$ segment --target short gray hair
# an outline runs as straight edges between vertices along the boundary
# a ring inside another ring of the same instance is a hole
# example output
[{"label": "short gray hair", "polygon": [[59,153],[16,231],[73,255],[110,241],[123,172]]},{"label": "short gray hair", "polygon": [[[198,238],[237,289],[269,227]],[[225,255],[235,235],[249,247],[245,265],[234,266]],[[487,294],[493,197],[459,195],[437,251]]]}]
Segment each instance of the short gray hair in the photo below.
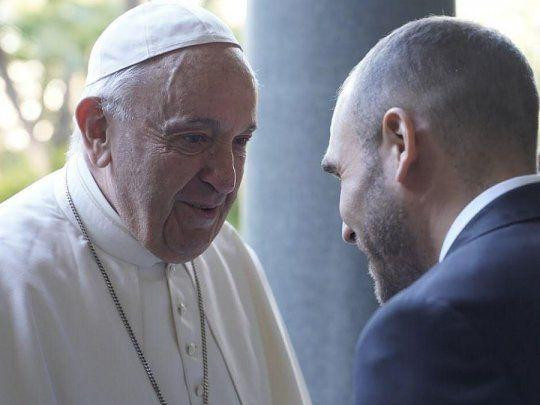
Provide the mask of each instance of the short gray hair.
[{"label": "short gray hair", "polygon": [[378,144],[383,116],[390,107],[400,107],[424,113],[429,119],[442,146],[453,159],[460,173],[466,176],[473,175],[477,177],[493,168],[492,164],[501,164],[500,157],[527,159],[533,161],[536,149],[539,101],[532,71],[524,56],[511,41],[496,31],[476,24],[450,17],[429,17],[405,24],[380,41],[353,71],[345,86],[351,86],[352,98],[358,119],[363,127],[362,135],[372,139],[371,145]]},{"label": "short gray hair", "polygon": [[[134,88],[142,84],[146,81],[148,76],[145,75],[144,64],[137,64],[114,73],[92,84],[85,87],[81,95],[80,100],[91,97],[95,97],[100,99],[100,105],[104,112],[120,121],[129,121],[134,119],[134,111],[132,99],[129,95]],[[73,156],[81,151],[82,147],[82,136],[76,122],[75,128],[71,135],[69,148],[67,153],[68,157]]]}]

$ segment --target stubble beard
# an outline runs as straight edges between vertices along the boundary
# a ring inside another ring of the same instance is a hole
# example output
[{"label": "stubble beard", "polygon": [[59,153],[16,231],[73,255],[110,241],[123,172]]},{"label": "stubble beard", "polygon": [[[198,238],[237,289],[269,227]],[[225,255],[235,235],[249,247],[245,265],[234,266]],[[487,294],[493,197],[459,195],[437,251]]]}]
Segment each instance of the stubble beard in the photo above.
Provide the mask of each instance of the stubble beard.
[{"label": "stubble beard", "polygon": [[392,190],[386,190],[382,179],[382,172],[370,179],[371,184],[366,197],[365,224],[364,236],[362,241],[363,249],[367,256],[369,273],[374,281],[375,296],[381,305],[398,293],[412,284],[427,271],[426,260],[426,250],[420,242],[418,227],[413,225],[410,215],[396,197],[392,197]]}]

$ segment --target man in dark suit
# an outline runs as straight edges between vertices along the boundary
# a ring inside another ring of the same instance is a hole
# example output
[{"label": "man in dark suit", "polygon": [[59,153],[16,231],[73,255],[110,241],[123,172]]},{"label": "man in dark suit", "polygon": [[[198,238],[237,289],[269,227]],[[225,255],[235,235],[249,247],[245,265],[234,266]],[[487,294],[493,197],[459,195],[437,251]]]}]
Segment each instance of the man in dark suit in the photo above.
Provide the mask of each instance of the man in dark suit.
[{"label": "man in dark suit", "polygon": [[341,179],[340,213],[343,220],[343,238],[366,252],[379,301],[383,304],[365,327],[357,345],[355,373],[355,400],[357,405],[400,404],[540,404],[540,176],[535,174],[538,125],[538,97],[531,69],[520,51],[507,39],[493,30],[452,18],[431,17],[406,24],[380,41],[352,71],[340,91],[333,118],[328,150],[323,161],[323,168]]}]

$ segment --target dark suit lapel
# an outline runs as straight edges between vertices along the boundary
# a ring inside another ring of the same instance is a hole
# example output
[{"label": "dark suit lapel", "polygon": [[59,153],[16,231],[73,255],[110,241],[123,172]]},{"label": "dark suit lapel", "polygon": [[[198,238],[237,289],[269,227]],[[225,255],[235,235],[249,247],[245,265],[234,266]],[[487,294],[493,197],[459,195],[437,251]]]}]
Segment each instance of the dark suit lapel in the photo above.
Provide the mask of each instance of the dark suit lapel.
[{"label": "dark suit lapel", "polygon": [[522,222],[540,218],[540,183],[533,183],[512,190],[496,199],[485,207],[471,220],[460,234],[452,245],[447,254],[448,255],[460,247],[486,233],[518,222]]}]

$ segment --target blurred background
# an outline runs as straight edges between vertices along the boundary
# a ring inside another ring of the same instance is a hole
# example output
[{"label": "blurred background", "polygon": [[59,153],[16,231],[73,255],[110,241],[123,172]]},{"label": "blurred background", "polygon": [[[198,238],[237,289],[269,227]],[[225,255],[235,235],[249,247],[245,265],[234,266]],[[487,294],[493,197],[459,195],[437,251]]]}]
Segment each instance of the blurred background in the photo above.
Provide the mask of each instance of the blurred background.
[{"label": "blurred background", "polygon": [[[540,0],[392,0],[188,0],[184,3],[203,6],[221,17],[234,31],[247,50],[261,84],[259,130],[250,146],[246,179],[237,204],[232,209],[229,220],[256,250],[265,268],[316,405],[351,404],[351,368],[355,342],[365,322],[376,308],[371,281],[367,275],[365,258],[353,247],[346,247],[341,240],[341,224],[337,210],[338,186],[329,176],[322,176],[319,165],[326,145],[336,90],[348,72],[377,40],[406,21],[433,13],[453,14],[497,29],[512,39],[527,57],[535,72],[537,83],[540,79]],[[140,3],[136,0],[0,0],[0,202],[44,175],[63,166],[73,123],[72,116],[84,83],[87,59],[93,43],[101,31],[119,14]]]}]

